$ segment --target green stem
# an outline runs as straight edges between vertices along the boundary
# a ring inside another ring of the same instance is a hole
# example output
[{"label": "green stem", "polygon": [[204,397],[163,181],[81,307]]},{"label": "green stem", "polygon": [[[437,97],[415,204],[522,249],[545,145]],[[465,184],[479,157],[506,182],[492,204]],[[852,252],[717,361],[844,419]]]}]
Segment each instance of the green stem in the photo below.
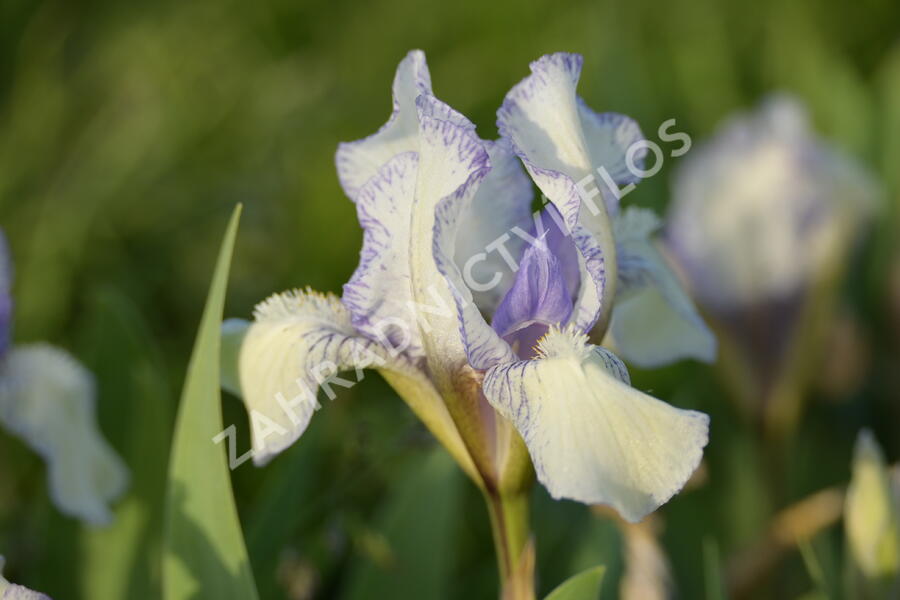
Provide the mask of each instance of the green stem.
[{"label": "green stem", "polygon": [[486,490],[484,494],[490,518],[504,600],[532,600],[534,596],[533,591],[533,563],[523,559],[522,555],[527,543],[529,532],[529,515],[528,496],[525,492],[513,495],[502,495],[492,490]]}]

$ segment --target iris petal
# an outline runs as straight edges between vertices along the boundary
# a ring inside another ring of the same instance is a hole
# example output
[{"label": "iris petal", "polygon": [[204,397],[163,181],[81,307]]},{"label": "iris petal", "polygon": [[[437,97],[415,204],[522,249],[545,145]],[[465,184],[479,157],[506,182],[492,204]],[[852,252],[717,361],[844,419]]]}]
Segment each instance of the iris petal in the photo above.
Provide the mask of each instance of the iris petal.
[{"label": "iris petal", "polygon": [[[223,365],[224,381],[237,381],[251,419],[255,464],[265,464],[299,438],[305,430],[318,406],[316,398],[318,389],[324,387],[329,398],[341,387],[347,387],[362,378],[362,369],[375,368],[389,377],[401,378],[419,389],[414,400],[429,405],[421,407],[427,418],[450,420],[443,405],[425,376],[404,354],[391,352],[388,348],[357,333],[351,322],[349,313],[336,297],[321,295],[308,290],[276,294],[255,307],[254,322],[228,321],[224,327],[224,346],[238,349],[227,352],[236,362]],[[336,379],[338,372],[356,370],[356,376]]]},{"label": "iris petal", "polygon": [[530,357],[534,343],[546,332],[550,325],[560,325],[567,321],[572,311],[572,300],[560,261],[550,252],[543,238],[527,248],[520,264],[514,284],[502,301],[492,321],[492,327],[514,347],[520,357]]},{"label": "iris petal", "polygon": [[472,294],[477,307],[487,314],[492,314],[500,300],[512,284],[515,274],[503,252],[512,257],[521,256],[525,240],[514,232],[515,228],[529,229],[533,194],[532,183],[506,140],[501,139],[495,142],[484,141],[492,168],[481,183],[475,196],[460,216],[460,221],[456,226],[454,260]]},{"label": "iris petal", "polygon": [[516,359],[511,348],[485,321],[457,264],[452,258],[456,253],[457,237],[462,219],[461,215],[471,210],[474,199],[469,188],[463,188],[458,194],[454,194],[444,199],[439,203],[436,213],[434,229],[433,255],[436,266],[447,282],[456,307],[459,324],[459,334],[466,353],[467,362],[475,369],[483,370],[502,362],[507,362]]},{"label": "iris petal", "polygon": [[483,389],[488,400],[498,412],[513,423],[527,445],[538,478],[554,498],[567,498],[590,504],[600,503],[612,506],[628,521],[637,521],[666,502],[682,488],[698,465],[708,438],[709,417],[701,413],[674,408],[631,387],[624,364],[604,349],[587,344],[585,336],[571,330],[559,330],[554,328],[539,342],[540,358],[496,366],[486,373]]},{"label": "iris petal", "polygon": [[618,262],[619,286],[610,329],[617,351],[628,361],[645,368],[661,366],[683,358],[693,358],[707,362],[715,360],[717,346],[715,337],[701,317],[676,276],[654,244],[651,236],[659,227],[659,219],[649,210],[630,207],[614,218]]},{"label": "iris petal", "polygon": [[[412,293],[417,319],[425,346],[429,367],[442,378],[457,370],[467,359],[467,351],[460,332],[460,321],[454,296],[446,278],[437,265],[434,253],[436,216],[440,201],[452,197],[463,199],[473,198],[490,169],[490,160],[484,143],[476,136],[472,123],[459,121],[459,115],[432,96],[422,96],[417,99],[420,118],[420,150],[414,202],[410,217],[410,232],[409,253]],[[450,114],[450,119],[439,118]]]},{"label": "iris petal", "polygon": [[356,204],[359,221],[364,231],[364,236],[359,265],[349,281],[344,286],[342,300],[350,313],[353,326],[371,339],[401,350],[410,357],[421,359],[424,355],[423,343],[413,309],[410,264],[410,217],[414,204],[414,197],[419,161],[417,153],[407,152],[392,158],[360,191]]},{"label": "iris petal", "polygon": [[[606,202],[584,202],[589,194],[578,186],[588,177],[597,177],[597,169],[602,167],[616,184],[632,183],[634,177],[627,168],[626,155],[632,144],[642,139],[639,126],[623,115],[593,113],[577,96],[576,89],[582,66],[581,55],[558,53],[542,57],[531,64],[532,73],[508,93],[498,114],[497,124],[502,136],[508,139],[537,185],[563,216],[581,257],[582,288],[575,304],[575,322],[583,329],[589,329],[599,320],[606,322],[611,310],[615,283],[615,248],[607,206],[614,210],[618,203],[602,179],[593,179]],[[633,161],[637,167],[641,158],[636,152]]]},{"label": "iris petal", "polygon": [[97,427],[94,382],[90,373],[66,353],[49,345],[37,344],[12,348],[0,367],[0,419],[7,428],[21,438],[47,461],[50,493],[54,502],[61,511],[95,525],[108,524],[112,518],[109,503],[120,496],[127,486],[128,472],[122,461],[102,436]]},{"label": "iris petal", "polygon": [[397,68],[393,84],[393,111],[387,123],[376,133],[366,138],[352,142],[340,144],[336,156],[336,165],[341,184],[348,197],[355,201],[360,190],[378,171],[385,163],[398,154],[418,150],[418,121],[415,103],[417,97],[422,94],[431,94],[431,80],[424,53],[420,50],[412,50],[401,62]]}]

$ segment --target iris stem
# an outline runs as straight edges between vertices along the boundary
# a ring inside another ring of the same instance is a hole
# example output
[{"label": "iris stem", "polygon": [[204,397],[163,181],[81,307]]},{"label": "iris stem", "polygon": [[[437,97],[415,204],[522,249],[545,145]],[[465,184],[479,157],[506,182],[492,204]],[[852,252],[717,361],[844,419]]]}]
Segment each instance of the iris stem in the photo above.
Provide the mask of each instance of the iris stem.
[{"label": "iris stem", "polygon": [[527,492],[510,495],[504,495],[492,490],[485,490],[484,494],[490,518],[497,557],[503,600],[533,600],[534,561],[532,556],[524,556],[529,536],[529,500]]}]

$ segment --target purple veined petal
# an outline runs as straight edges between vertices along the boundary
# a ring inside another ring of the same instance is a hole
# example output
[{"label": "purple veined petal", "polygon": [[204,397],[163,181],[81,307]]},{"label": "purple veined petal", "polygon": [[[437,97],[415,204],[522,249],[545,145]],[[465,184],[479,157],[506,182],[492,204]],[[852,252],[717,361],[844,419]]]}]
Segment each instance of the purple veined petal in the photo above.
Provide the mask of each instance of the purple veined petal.
[{"label": "purple veined petal", "polygon": [[531,181],[506,140],[501,139],[495,142],[484,141],[492,168],[482,182],[474,198],[464,209],[460,217],[461,222],[456,228],[454,261],[473,297],[475,303],[484,315],[491,315],[514,280],[516,263],[522,253],[525,242],[522,236],[516,234],[516,228],[526,231],[530,228],[533,193]]},{"label": "purple veined petal", "polygon": [[498,365],[488,371],[482,384],[485,396],[492,406],[515,426],[528,448],[538,479],[554,498],[567,498],[588,504],[612,505],[627,521],[636,522],[666,502],[683,487],[699,464],[708,439],[709,417],[699,412],[677,409],[630,386],[626,368],[619,359],[605,349],[587,344],[587,336],[572,329],[553,328],[540,340],[537,358]]},{"label": "purple veined petal", "polygon": [[548,250],[560,263],[567,288],[572,297],[576,296],[580,287],[581,279],[579,264],[579,253],[572,237],[569,233],[561,215],[553,204],[548,204],[535,217],[530,233],[531,238],[542,238]]},{"label": "purple veined petal", "polygon": [[349,312],[354,327],[369,338],[395,348],[401,347],[407,356],[419,360],[454,362],[465,356],[454,299],[443,274],[438,270],[433,252],[436,209],[440,200],[456,195],[465,196],[468,201],[490,169],[489,156],[484,144],[475,134],[474,126],[462,115],[431,95],[423,94],[416,99],[418,123],[417,152],[402,153],[390,160],[360,190],[357,201],[358,216],[365,232],[359,267],[344,288],[343,301]]},{"label": "purple veined petal", "polygon": [[526,248],[513,285],[501,302],[491,323],[492,328],[511,345],[519,357],[526,358],[533,356],[535,343],[549,330],[550,325],[559,325],[567,321],[573,310],[572,297],[567,285],[562,265],[559,259],[551,253],[543,237]]},{"label": "purple veined petal", "polygon": [[486,322],[474,300],[471,292],[457,264],[452,258],[456,253],[456,245],[463,214],[467,213],[474,201],[472,188],[466,187],[440,201],[436,213],[434,231],[433,254],[438,271],[445,277],[455,303],[459,324],[459,333],[466,352],[468,362],[474,369],[485,370],[497,364],[515,360],[515,355],[507,342],[502,339]]},{"label": "purple veined petal", "polygon": [[[532,73],[511,89],[498,112],[498,127],[502,136],[508,138],[530,171],[563,173],[577,183],[587,176],[592,177],[610,212],[616,212],[618,199],[598,171],[602,170],[617,187],[638,182],[647,148],[634,145],[645,140],[636,121],[619,113],[596,113],[577,95],[576,90],[584,59],[578,54],[557,53],[541,57],[530,65]],[[565,214],[578,207],[558,207]],[[536,177],[535,182],[544,189]]]},{"label": "purple veined petal", "polygon": [[12,318],[13,303],[11,291],[13,270],[11,257],[4,233],[0,229],[0,358],[8,351],[11,340]]},{"label": "purple veined petal", "polygon": [[[410,220],[410,234],[409,255],[412,292],[429,366],[436,372],[450,372],[467,360],[467,352],[459,331],[460,324],[455,305],[456,301],[445,276],[439,270],[434,256],[436,215],[440,201],[453,195],[466,196],[473,195],[490,170],[490,161],[484,142],[478,138],[472,125],[468,121],[460,122],[461,115],[444,106],[435,97],[422,95],[417,100],[420,119],[420,140],[419,163],[414,204]],[[451,121],[438,117],[451,115]]]},{"label": "purple veined petal", "polygon": [[336,156],[336,164],[340,182],[347,196],[354,201],[363,185],[376,174],[381,167],[397,154],[418,150],[418,120],[415,102],[418,95],[432,93],[430,76],[424,52],[413,49],[398,65],[393,84],[393,109],[389,120],[374,134],[366,138],[352,142],[340,144]]},{"label": "purple veined petal", "polygon": [[[581,327],[590,328],[599,321],[605,325],[610,317],[616,277],[615,244],[608,212],[617,207],[618,199],[600,172],[604,172],[615,185],[630,184],[635,179],[625,160],[632,144],[643,139],[638,125],[626,117],[609,113],[595,114],[577,97],[576,90],[583,60],[577,55],[559,53],[542,57],[531,65],[532,74],[514,87],[507,95],[498,113],[498,127],[502,136],[508,140],[539,188],[561,213],[581,255],[581,288],[573,319]],[[639,147],[631,158],[633,166],[640,167],[643,154]]]},{"label": "purple veined petal", "polygon": [[[595,170],[602,167],[619,188],[640,182],[647,151],[645,146],[635,146],[631,158],[627,156],[630,148],[645,139],[636,121],[622,114],[610,112],[598,113],[592,110],[582,98],[577,97],[578,109],[584,131],[585,139]],[[607,209],[612,214],[617,213],[619,201],[613,194],[603,194]],[[601,191],[605,189],[605,182],[598,176],[597,184]]]},{"label": "purple veined petal", "polygon": [[420,124],[423,119],[447,122],[466,131],[470,131],[474,136],[476,127],[467,117],[436,97],[431,92],[422,92],[415,98],[414,103]]},{"label": "purple veined petal", "polygon": [[411,242],[410,223],[414,203],[419,161],[417,153],[407,152],[394,157],[361,189],[356,202],[358,217],[364,233],[359,265],[343,289],[342,301],[356,330],[370,338],[404,353],[415,360],[424,357],[423,341],[410,305],[413,301],[409,255]]},{"label": "purple veined petal", "polygon": [[[608,232],[599,234],[585,226],[585,222],[593,222],[581,216],[586,209],[579,208],[580,201],[578,192],[575,185],[570,178],[560,173],[548,172],[535,176],[532,171],[536,181],[540,178],[544,192],[562,216],[562,224],[570,233],[569,238],[578,252],[579,282],[578,291],[575,295],[573,312],[568,322],[583,331],[589,331],[604,314],[610,313],[614,296],[614,286],[610,287],[615,278],[615,247],[611,227]],[[570,268],[570,259],[564,257],[566,268]],[[560,207],[567,207],[574,210],[567,213]],[[602,225],[605,219],[592,221]],[[567,280],[571,280],[572,276],[567,276]]]},{"label": "purple veined petal", "polygon": [[[361,379],[363,369],[373,368],[390,375],[403,378],[425,390],[432,390],[432,386],[417,364],[407,356],[359,334],[351,322],[351,315],[338,298],[308,290],[295,290],[271,296],[254,308],[254,322],[228,321],[223,327],[223,347],[227,347],[234,364],[226,364],[223,372],[225,381],[237,383],[250,419],[255,464],[264,465],[296,441],[305,431],[318,407],[317,392],[321,386],[330,400],[340,389]],[[438,395],[429,393],[416,398],[420,403],[432,403],[425,411],[444,421],[449,419]],[[341,372],[356,370],[342,384],[330,378]]]},{"label": "purple veined petal", "polygon": [[658,218],[651,210],[629,207],[615,216],[619,284],[610,330],[617,352],[626,360],[636,365],[647,368],[657,367],[685,358],[692,358],[706,362],[714,362],[717,349],[715,336],[702,319],[690,298],[651,238],[660,225]]}]

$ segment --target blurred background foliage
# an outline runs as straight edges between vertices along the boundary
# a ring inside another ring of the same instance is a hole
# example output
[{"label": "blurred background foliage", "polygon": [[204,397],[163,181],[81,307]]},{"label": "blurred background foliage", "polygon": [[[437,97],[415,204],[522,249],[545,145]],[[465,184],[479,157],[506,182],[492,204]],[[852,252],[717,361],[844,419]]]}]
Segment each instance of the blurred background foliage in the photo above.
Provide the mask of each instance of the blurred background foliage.
[{"label": "blurred background foliage", "polygon": [[[771,461],[760,433],[741,419],[712,369],[687,362],[656,372],[633,372],[634,384],[680,406],[700,407],[714,418],[703,481],[664,506],[657,523],[680,598],[712,597],[734,558],[759,545],[776,510],[849,478],[852,443],[860,426],[871,426],[891,461],[900,455],[900,32],[900,5],[890,0],[717,2],[713,0],[561,2],[263,1],[115,2],[108,0],[3,0],[0,4],[0,220],[16,258],[16,341],[46,339],[70,349],[98,375],[101,428],[130,465],[134,482],[112,528],[93,532],[58,514],[47,499],[43,464],[16,439],[0,434],[0,552],[7,557],[6,577],[62,599],[158,598],[162,496],[176,401],[222,231],[234,203],[245,204],[225,313],[247,317],[254,303],[274,291],[302,285],[338,292],[356,265],[361,236],[352,204],[341,193],[332,163],[336,145],[372,133],[388,117],[393,69],[409,48],[426,49],[437,95],[474,120],[482,137],[495,137],[494,113],[507,89],[527,74],[527,62],[549,51],[566,50],[585,54],[581,91],[592,107],[633,115],[652,139],[658,125],[671,117],[698,142],[729,112],[751,106],[772,89],[792,91],[809,105],[818,131],[866,163],[883,181],[885,207],[859,249],[841,291],[841,309],[800,426],[778,455],[780,485],[773,487]],[[488,522],[478,493],[455,469],[384,382],[370,377],[323,409],[302,441],[264,470],[244,465],[232,477],[258,587],[263,598],[490,598],[497,586]],[[551,501],[541,488],[533,498],[541,592],[578,570],[601,563],[607,566],[604,594],[614,598],[623,568],[623,536],[613,521],[572,503]],[[826,574],[838,571],[844,544],[839,526],[816,535],[803,553],[788,550],[751,590],[750,598],[798,597],[816,587],[803,559],[813,557]],[[672,160],[628,198],[631,203],[665,209]],[[247,419],[237,399],[224,398],[225,423],[236,423],[242,452],[248,445]]]}]

